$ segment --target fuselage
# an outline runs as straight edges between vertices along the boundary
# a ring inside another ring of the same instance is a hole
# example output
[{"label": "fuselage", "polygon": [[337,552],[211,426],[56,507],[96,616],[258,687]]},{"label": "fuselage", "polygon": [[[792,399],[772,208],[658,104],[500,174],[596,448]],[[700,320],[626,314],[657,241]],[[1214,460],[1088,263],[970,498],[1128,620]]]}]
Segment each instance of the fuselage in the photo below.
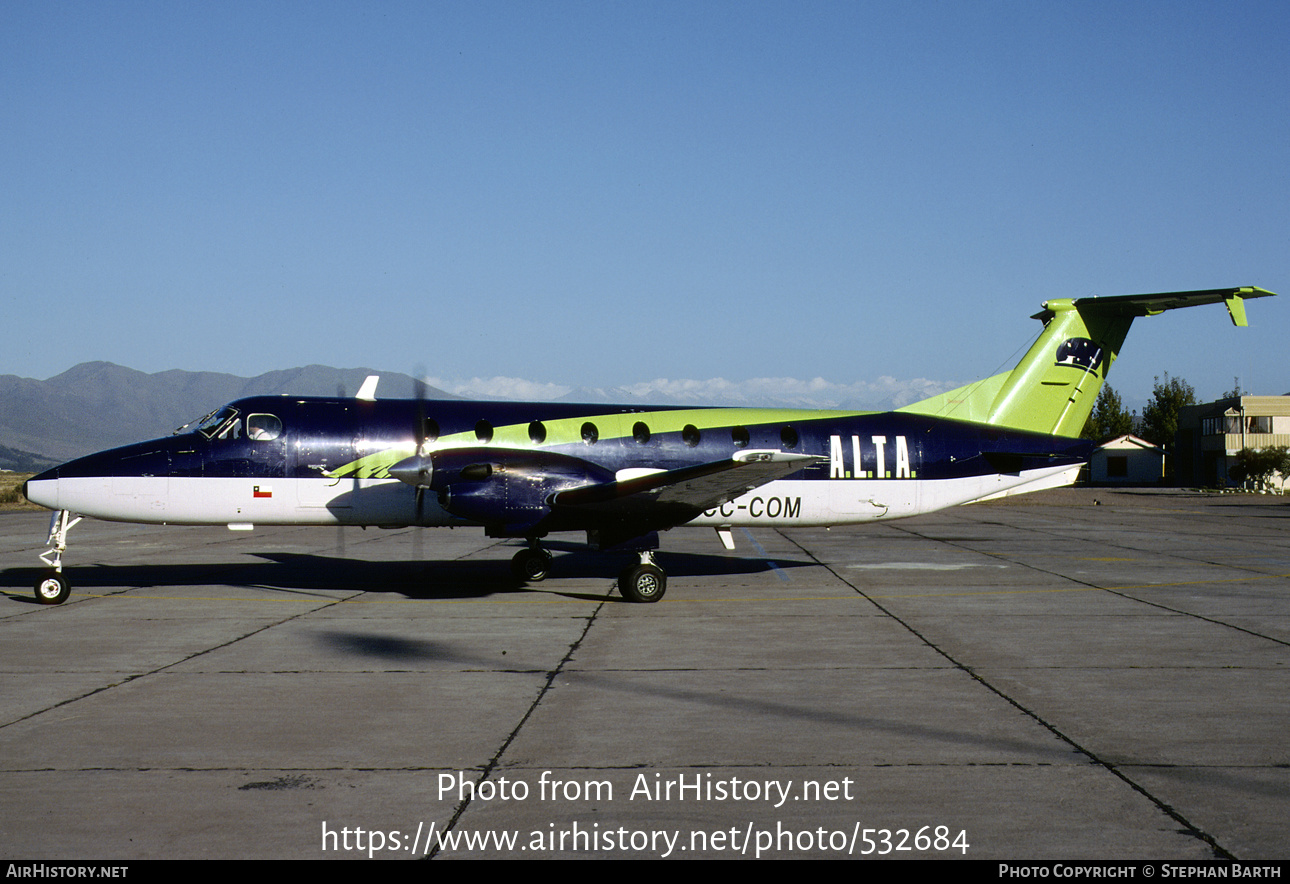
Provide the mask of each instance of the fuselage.
[{"label": "fuselage", "polygon": [[[108,520],[181,524],[484,525],[496,533],[521,535],[580,529],[579,524],[542,521],[543,501],[555,490],[725,460],[744,451],[768,450],[815,456],[803,469],[697,514],[685,524],[724,527],[763,525],[834,525],[910,516],[1014,490],[1064,482],[1092,451],[1088,441],[913,414],[713,408],[679,408],[507,402],[332,399],[273,396],[236,400],[192,428],[169,436],[80,458],[32,478],[26,495],[40,505]],[[558,462],[558,481],[543,473],[544,484],[520,483],[513,465],[509,484],[459,481],[427,494],[391,475],[390,469],[419,451],[433,457],[516,463],[528,454]],[[478,497],[476,486],[501,489]]]}]

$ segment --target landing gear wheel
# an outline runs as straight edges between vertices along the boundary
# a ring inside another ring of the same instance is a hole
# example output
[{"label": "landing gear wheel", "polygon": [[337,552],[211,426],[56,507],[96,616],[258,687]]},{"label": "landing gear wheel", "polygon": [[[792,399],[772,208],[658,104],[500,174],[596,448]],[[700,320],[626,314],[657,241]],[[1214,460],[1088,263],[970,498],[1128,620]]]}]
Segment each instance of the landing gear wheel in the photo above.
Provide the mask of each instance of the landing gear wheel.
[{"label": "landing gear wheel", "polygon": [[50,572],[35,583],[35,597],[41,604],[50,605],[57,605],[63,603],[68,597],[70,593],[70,587],[66,579],[59,572]]},{"label": "landing gear wheel", "polygon": [[545,550],[538,548],[527,548],[519,551],[511,560],[511,566],[512,572],[516,579],[522,582],[539,582],[548,576],[552,560],[551,554]]},{"label": "landing gear wheel", "polygon": [[659,601],[664,595],[666,588],[666,574],[659,566],[649,563],[642,563],[628,568],[620,575],[618,583],[622,596],[629,601],[640,603],[650,603]]}]

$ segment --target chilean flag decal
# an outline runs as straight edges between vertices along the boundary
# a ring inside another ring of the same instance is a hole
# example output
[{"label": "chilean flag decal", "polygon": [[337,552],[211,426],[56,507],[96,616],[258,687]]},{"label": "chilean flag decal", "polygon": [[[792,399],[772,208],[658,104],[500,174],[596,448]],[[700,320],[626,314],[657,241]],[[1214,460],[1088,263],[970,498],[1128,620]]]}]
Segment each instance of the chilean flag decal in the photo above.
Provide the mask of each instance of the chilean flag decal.
[{"label": "chilean flag decal", "polygon": [[272,488],[269,486],[260,486],[258,485],[253,487],[253,498],[259,499],[262,498],[272,498]]}]

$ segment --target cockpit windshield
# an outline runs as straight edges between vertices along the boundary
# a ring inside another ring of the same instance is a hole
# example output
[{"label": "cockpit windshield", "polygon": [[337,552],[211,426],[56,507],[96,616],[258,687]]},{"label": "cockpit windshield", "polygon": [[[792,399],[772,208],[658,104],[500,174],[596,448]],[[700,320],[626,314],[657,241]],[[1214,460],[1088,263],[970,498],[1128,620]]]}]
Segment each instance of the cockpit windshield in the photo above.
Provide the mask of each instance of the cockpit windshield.
[{"label": "cockpit windshield", "polygon": [[241,423],[238,410],[230,406],[225,406],[212,412],[199,420],[192,421],[176,429],[174,435],[192,431],[199,433],[208,439],[235,439],[240,437]]}]

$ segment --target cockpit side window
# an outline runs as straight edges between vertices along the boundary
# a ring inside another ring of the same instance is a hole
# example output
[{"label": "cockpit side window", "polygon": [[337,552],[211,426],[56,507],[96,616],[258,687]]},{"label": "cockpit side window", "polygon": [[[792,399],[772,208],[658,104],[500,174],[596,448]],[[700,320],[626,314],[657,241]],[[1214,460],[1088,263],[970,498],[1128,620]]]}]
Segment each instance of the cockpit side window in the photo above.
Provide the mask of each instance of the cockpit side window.
[{"label": "cockpit side window", "polygon": [[247,415],[247,432],[248,438],[254,441],[270,441],[276,439],[281,435],[283,428],[281,420],[273,414],[259,413]]},{"label": "cockpit side window", "polygon": [[258,413],[247,416],[247,432],[248,438],[254,441],[270,441],[276,439],[281,435],[283,428],[281,420],[273,414]]}]

